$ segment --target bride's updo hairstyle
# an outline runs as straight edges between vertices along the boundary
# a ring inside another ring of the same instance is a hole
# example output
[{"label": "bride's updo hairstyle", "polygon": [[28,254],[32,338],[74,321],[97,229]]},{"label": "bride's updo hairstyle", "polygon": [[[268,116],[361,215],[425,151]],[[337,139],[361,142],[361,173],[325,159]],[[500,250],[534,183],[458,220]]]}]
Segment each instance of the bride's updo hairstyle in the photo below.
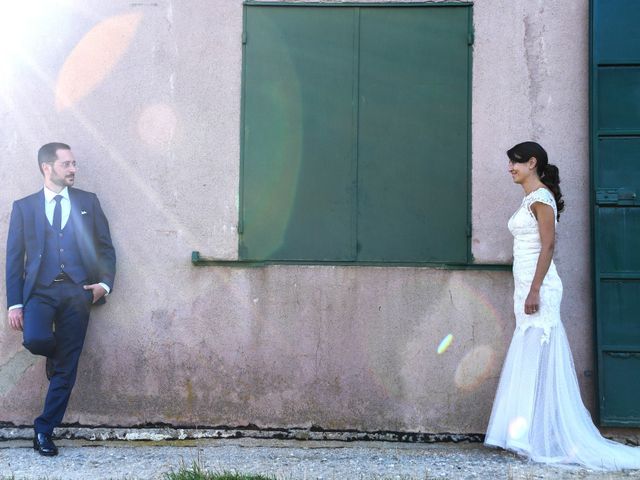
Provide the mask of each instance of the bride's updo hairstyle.
[{"label": "bride's updo hairstyle", "polygon": [[527,141],[516,145],[507,151],[508,158],[514,163],[526,163],[531,157],[535,157],[537,161],[536,170],[539,177],[542,182],[553,194],[555,198],[558,213],[557,218],[560,219],[560,214],[564,209],[564,203],[559,185],[560,184],[559,171],[557,167],[549,163],[547,154],[541,145],[535,142]]}]

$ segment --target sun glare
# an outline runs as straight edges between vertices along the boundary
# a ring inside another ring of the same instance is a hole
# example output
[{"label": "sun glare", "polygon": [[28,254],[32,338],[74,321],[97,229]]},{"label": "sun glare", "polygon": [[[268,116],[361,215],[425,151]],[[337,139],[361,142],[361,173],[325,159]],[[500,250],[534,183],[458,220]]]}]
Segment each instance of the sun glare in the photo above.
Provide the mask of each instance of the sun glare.
[{"label": "sun glare", "polygon": [[5,55],[18,53],[31,33],[36,32],[43,22],[47,20],[47,16],[56,8],[62,6],[69,6],[70,0],[22,0],[18,1],[8,0],[0,0],[0,54]]},{"label": "sun glare", "polygon": [[38,33],[42,30],[51,15],[57,8],[69,6],[72,0],[0,0],[0,82],[4,82],[11,77],[17,63],[21,61],[24,54],[38,37]]}]

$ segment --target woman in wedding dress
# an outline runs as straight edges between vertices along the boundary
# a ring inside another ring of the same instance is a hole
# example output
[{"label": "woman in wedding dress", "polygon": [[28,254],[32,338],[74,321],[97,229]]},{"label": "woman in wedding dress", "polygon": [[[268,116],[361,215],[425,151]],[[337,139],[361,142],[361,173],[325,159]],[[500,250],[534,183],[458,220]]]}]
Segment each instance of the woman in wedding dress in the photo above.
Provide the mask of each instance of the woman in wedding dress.
[{"label": "woman in wedding dress", "polygon": [[525,142],[515,146],[508,151],[510,173],[514,182],[523,187],[525,195],[521,205],[508,222],[508,227],[514,238],[513,259],[515,330],[504,364],[485,440],[486,444],[509,449],[539,462],[558,464],[572,464],[600,470],[640,469],[640,448],[627,446],[602,438],[582,402],[570,348],[560,316],[560,309],[563,287],[552,258],[554,249],[556,223],[564,206],[559,185],[560,181],[557,167],[548,163],[547,152],[536,142]]}]

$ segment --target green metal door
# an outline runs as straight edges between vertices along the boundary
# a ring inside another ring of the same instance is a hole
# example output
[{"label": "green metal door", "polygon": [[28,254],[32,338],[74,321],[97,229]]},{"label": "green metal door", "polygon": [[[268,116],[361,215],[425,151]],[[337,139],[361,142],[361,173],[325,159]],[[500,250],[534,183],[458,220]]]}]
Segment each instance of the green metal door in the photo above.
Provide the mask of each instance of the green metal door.
[{"label": "green metal door", "polygon": [[640,2],[636,0],[591,0],[591,136],[592,182],[594,205],[592,214],[593,228],[597,354],[599,381],[598,395],[600,424],[608,426],[640,426],[640,302],[640,176]]}]

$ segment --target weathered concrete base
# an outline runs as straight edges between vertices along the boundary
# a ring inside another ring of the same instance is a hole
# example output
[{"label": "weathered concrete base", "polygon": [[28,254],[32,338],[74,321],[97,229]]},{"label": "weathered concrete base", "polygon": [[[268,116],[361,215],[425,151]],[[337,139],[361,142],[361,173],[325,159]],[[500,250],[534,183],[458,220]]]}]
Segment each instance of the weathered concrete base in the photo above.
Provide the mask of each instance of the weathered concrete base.
[{"label": "weathered concrete base", "polygon": [[[192,428],[158,427],[123,428],[119,427],[69,427],[56,428],[56,438],[95,441],[134,441],[157,442],[211,439],[238,439],[242,438],[286,440],[335,441],[351,442],[356,441],[368,441],[418,443],[455,443],[464,442],[479,443],[484,441],[484,434],[478,433],[467,434],[377,431],[373,432],[324,430],[320,428],[264,429],[245,427]],[[640,435],[637,430],[623,429],[606,429],[601,432],[605,437],[618,442],[634,446],[640,446]],[[6,427],[0,428],[0,441],[29,440],[34,435],[31,427]]]},{"label": "weathered concrete base", "polygon": [[[156,442],[209,439],[221,439],[244,438],[290,440],[335,441],[351,442],[356,441],[376,441],[417,443],[460,442],[482,442],[485,434],[422,433],[418,432],[390,432],[386,431],[370,432],[348,431],[329,431],[318,428],[304,429],[262,429],[246,427],[234,428],[230,427],[208,428],[179,428],[169,427],[147,428],[89,427],[61,427],[55,430],[56,438],[97,441],[139,441]],[[19,440],[26,440],[33,438],[33,429],[29,427],[5,427],[0,429],[0,441]]]}]

